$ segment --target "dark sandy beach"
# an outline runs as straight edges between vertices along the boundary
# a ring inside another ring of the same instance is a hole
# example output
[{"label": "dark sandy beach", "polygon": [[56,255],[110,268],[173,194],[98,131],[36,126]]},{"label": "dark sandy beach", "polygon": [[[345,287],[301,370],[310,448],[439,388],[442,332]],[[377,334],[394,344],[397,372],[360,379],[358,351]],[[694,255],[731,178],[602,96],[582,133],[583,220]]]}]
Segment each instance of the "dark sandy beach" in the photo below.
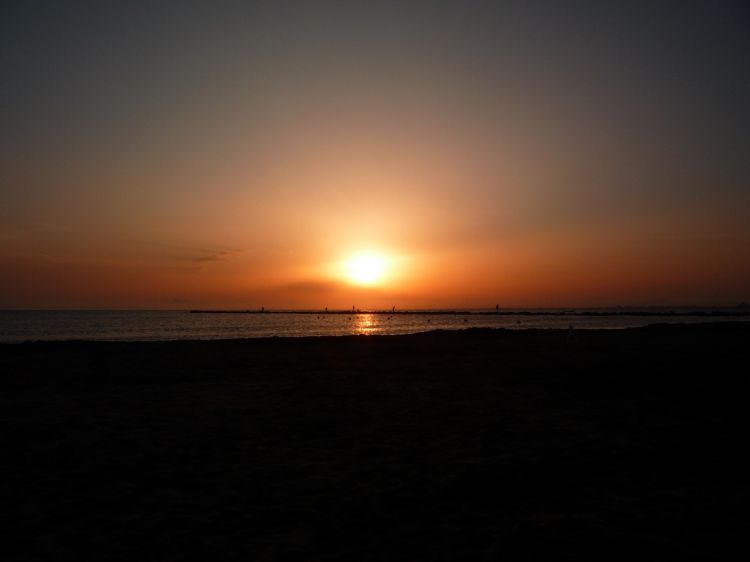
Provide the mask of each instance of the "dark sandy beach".
[{"label": "dark sandy beach", "polygon": [[734,323],[583,332],[568,340],[566,332],[481,330],[394,336],[143,343],[50,342],[0,346],[3,447],[3,559],[7,560],[497,560],[700,560],[742,558],[750,535],[750,465],[747,452],[750,324]]}]

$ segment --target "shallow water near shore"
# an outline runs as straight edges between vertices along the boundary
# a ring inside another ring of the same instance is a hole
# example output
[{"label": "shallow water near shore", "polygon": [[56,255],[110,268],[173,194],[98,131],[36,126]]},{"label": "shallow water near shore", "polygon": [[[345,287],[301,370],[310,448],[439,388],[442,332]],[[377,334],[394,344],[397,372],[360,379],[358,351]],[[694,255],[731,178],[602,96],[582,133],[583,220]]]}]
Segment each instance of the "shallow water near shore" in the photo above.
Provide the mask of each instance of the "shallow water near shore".
[{"label": "shallow water near shore", "polygon": [[570,311],[566,313],[537,311],[530,313],[491,314],[486,311],[470,311],[465,313],[426,311],[411,313],[340,313],[330,314],[284,312],[235,314],[217,313],[192,314],[185,311],[0,311],[0,342],[9,343],[45,340],[99,340],[122,341],[198,340],[268,337],[338,336],[345,335],[393,335],[415,333],[439,329],[450,330],[469,328],[544,329],[566,329],[571,325],[578,329],[623,329],[659,323],[688,323],[731,320],[748,321],[750,316],[738,316],[734,310],[665,310],[640,314],[617,311]]}]

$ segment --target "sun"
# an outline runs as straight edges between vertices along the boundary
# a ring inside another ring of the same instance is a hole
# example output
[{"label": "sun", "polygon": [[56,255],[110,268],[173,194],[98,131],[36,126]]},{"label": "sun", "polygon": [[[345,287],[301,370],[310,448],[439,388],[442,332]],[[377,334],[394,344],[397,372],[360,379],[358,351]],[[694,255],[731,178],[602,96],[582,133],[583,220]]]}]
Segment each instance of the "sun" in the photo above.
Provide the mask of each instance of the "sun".
[{"label": "sun", "polygon": [[386,260],[377,255],[359,255],[350,259],[346,263],[346,273],[350,281],[356,284],[363,285],[376,285],[382,281],[386,272],[387,266]]}]

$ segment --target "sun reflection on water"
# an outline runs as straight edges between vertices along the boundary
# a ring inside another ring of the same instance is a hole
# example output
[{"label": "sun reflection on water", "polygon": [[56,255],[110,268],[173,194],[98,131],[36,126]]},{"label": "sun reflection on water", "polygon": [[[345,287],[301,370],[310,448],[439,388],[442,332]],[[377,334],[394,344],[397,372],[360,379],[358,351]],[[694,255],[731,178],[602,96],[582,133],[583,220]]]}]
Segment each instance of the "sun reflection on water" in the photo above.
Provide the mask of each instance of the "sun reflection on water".
[{"label": "sun reflection on water", "polygon": [[366,335],[379,332],[381,329],[378,325],[376,314],[360,313],[354,318],[353,333],[360,335]]}]

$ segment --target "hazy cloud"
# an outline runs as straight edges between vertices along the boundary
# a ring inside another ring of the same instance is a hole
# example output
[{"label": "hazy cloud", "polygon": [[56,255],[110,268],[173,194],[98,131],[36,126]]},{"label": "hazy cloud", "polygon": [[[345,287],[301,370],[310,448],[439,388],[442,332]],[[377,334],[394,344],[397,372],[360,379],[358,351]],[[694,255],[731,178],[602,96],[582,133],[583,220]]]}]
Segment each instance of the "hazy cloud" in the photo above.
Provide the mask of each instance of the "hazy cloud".
[{"label": "hazy cloud", "polygon": [[230,252],[226,251],[215,251],[215,252],[199,255],[187,256],[180,258],[190,262],[199,263],[207,263],[214,262],[227,261]]}]

